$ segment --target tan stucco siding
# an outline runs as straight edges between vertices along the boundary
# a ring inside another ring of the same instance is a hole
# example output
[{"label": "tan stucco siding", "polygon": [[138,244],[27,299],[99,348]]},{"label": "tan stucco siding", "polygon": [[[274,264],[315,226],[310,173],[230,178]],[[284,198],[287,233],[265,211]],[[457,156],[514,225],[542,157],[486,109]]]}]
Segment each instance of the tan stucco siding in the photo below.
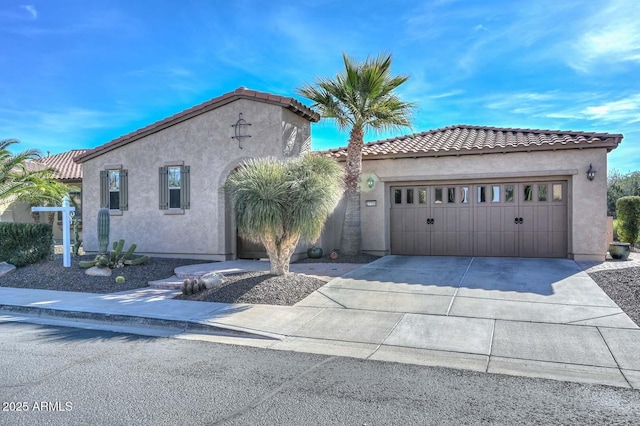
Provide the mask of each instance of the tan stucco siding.
[{"label": "tan stucco siding", "polygon": [[[606,202],[607,150],[603,149],[572,149],[553,151],[537,151],[512,153],[393,159],[363,161],[363,178],[361,202],[363,239],[363,251],[380,254],[390,253],[389,225],[390,187],[402,183],[476,181],[509,180],[513,182],[549,178],[560,178],[568,182],[568,238],[569,256],[578,259],[591,259],[604,260],[606,252]],[[323,244],[327,247],[339,244],[339,232],[335,232],[336,225],[328,223],[327,228],[332,234],[323,236]],[[588,181],[585,175],[590,163],[597,171],[595,181]],[[365,180],[372,175],[376,181],[375,187],[369,191]],[[377,200],[377,207],[365,206],[366,200]]]},{"label": "tan stucco siding", "polygon": [[[84,230],[95,229],[100,196],[99,172],[109,165],[119,165],[128,170],[128,209],[121,216],[111,215],[111,241],[121,238],[138,245],[137,251],[142,253],[222,260],[233,255],[235,232],[228,219],[230,212],[220,188],[229,173],[246,158],[271,156],[282,157],[287,145],[290,150],[300,152],[300,147],[307,143],[310,134],[308,121],[276,105],[241,99],[105,153],[84,163]],[[190,167],[191,186],[190,193],[190,207],[181,214],[171,214],[159,209],[159,185],[158,170],[168,162],[180,162]],[[234,137],[234,125],[239,119],[239,112],[248,125],[242,133],[252,136],[239,141]],[[95,232],[85,232],[84,245],[86,251],[97,251],[97,237]]]}]

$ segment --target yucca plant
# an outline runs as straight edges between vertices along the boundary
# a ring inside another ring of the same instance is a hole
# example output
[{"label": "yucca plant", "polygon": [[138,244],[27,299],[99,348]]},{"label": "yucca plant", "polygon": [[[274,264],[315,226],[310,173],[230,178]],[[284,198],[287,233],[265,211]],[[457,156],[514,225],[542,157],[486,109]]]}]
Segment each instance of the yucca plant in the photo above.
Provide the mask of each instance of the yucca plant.
[{"label": "yucca plant", "polygon": [[320,235],[326,219],[336,206],[343,192],[343,170],[334,159],[311,155],[296,158],[280,160],[272,157],[248,160],[229,176],[223,188],[229,195],[236,212],[238,232],[243,238],[264,244],[270,260],[270,273],[276,275],[284,275],[288,273],[291,256],[300,240],[315,242]]}]

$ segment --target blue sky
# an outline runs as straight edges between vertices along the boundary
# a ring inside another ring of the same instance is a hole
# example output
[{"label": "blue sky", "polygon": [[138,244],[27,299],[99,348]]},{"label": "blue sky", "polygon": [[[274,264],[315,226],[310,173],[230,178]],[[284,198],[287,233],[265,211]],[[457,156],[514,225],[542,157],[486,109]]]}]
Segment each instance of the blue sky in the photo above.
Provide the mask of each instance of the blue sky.
[{"label": "blue sky", "polygon": [[[333,76],[343,68],[341,53],[360,59],[383,52],[393,53],[393,72],[411,77],[398,91],[403,98],[417,104],[413,128],[391,134],[367,134],[367,141],[458,124],[624,133],[622,146],[609,154],[609,168],[625,172],[640,169],[640,8],[638,0],[497,0],[371,1],[302,1],[112,0],[72,1],[0,0],[0,139],[18,138],[20,149],[35,148],[52,154],[75,148],[91,148],[241,86],[293,97],[296,88],[321,76]],[[339,133],[329,121],[313,126],[313,149],[345,146],[347,135]]]}]

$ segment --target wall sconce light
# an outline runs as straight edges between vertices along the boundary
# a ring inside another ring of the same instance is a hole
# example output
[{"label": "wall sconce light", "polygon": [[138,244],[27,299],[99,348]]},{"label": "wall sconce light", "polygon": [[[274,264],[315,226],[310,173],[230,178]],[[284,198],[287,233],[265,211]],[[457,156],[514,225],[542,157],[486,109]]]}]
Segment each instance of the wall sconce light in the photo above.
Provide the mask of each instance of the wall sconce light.
[{"label": "wall sconce light", "polygon": [[591,163],[590,166],[586,173],[587,173],[587,179],[590,181],[594,180],[596,172]]},{"label": "wall sconce light", "polygon": [[375,184],[375,179],[374,181],[373,177],[369,177],[367,180],[367,184],[369,189],[373,189],[373,188]]}]

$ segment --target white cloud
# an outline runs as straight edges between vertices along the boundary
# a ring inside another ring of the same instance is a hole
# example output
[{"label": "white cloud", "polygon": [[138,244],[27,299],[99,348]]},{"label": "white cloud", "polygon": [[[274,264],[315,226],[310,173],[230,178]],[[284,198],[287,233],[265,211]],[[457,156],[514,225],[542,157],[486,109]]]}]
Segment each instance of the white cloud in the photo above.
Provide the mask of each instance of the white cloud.
[{"label": "white cloud", "polygon": [[628,124],[640,122],[640,93],[632,96],[618,100],[604,103],[598,105],[588,106],[579,112],[587,119],[592,120],[598,120],[606,122],[622,122]]},{"label": "white cloud", "polygon": [[574,54],[570,56],[569,65],[580,72],[588,72],[597,67],[607,67],[608,64],[630,62],[640,63],[640,27],[638,23],[640,19],[640,9],[636,0],[610,0],[605,7],[600,8],[584,22],[583,26],[587,29],[573,44]]},{"label": "white cloud", "polygon": [[33,19],[37,19],[38,15],[38,13],[34,5],[21,5],[20,7],[30,13],[30,14]]},{"label": "white cloud", "polygon": [[465,90],[460,89],[456,89],[444,93],[436,94],[428,96],[429,98],[434,99],[440,99],[459,95],[465,93]]},{"label": "white cloud", "polygon": [[605,93],[583,92],[563,92],[556,91],[544,93],[505,93],[495,94],[478,100],[483,107],[501,112],[506,120],[510,117],[523,117],[530,123],[544,123],[548,127],[566,128],[569,126],[586,130],[593,129],[601,130],[606,129],[617,132],[629,133],[636,132],[637,125],[640,121],[640,93],[618,96]]}]

